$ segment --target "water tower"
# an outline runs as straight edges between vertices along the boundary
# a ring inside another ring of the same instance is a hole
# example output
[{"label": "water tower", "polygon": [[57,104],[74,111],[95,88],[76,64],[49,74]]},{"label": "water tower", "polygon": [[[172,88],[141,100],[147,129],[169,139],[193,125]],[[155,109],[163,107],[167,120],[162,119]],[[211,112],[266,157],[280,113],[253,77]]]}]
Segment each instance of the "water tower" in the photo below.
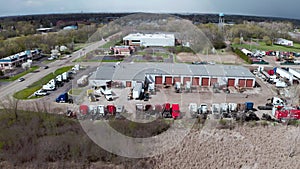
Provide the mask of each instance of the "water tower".
[{"label": "water tower", "polygon": [[225,21],[224,16],[225,16],[224,13],[220,13],[219,16],[219,26],[222,30],[224,25],[224,19]]}]

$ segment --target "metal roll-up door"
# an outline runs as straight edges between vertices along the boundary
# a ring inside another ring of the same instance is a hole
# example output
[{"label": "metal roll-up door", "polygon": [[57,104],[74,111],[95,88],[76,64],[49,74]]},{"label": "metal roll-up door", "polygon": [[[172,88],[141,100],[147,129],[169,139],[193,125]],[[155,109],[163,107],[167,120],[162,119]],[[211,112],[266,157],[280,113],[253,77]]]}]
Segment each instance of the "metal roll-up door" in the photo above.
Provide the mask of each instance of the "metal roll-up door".
[{"label": "metal roll-up door", "polygon": [[126,87],[131,87],[132,86],[132,82],[130,81],[126,81]]},{"label": "metal roll-up door", "polygon": [[235,79],[228,79],[228,86],[235,86]]},{"label": "metal roll-up door", "polygon": [[249,88],[253,87],[253,79],[247,79],[246,82],[246,87],[250,87]]},{"label": "metal roll-up door", "polygon": [[209,78],[202,78],[201,86],[208,86],[209,84]]},{"label": "metal roll-up door", "polygon": [[198,77],[193,77],[192,80],[192,85],[196,86],[200,86],[199,85],[200,78]]},{"label": "metal roll-up door", "polygon": [[155,79],[155,84],[162,84],[162,76],[156,76]]},{"label": "metal roll-up door", "polygon": [[174,77],[174,83],[177,82],[181,82],[181,78],[179,77]]},{"label": "metal roll-up door", "polygon": [[239,79],[239,82],[238,83],[240,87],[245,87],[246,83],[246,80],[244,79]]},{"label": "metal roll-up door", "polygon": [[172,77],[170,76],[166,76],[165,79],[165,83],[168,85],[172,85]]}]

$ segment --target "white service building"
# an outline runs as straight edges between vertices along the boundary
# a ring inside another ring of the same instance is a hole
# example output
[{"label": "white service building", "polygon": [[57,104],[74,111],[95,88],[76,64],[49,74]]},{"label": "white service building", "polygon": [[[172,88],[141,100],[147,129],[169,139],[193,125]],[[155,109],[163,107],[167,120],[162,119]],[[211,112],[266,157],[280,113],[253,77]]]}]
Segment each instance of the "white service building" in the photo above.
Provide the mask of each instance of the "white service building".
[{"label": "white service building", "polygon": [[93,73],[89,79],[89,84],[95,86],[99,86],[104,85],[109,82],[116,82],[122,84],[123,87],[134,87],[137,82],[143,82],[147,78],[156,85],[163,85],[161,84],[172,85],[177,82],[179,82],[185,86],[189,80],[192,86],[200,86],[204,87],[213,86],[214,83],[218,83],[220,85],[226,85],[231,87],[238,86],[248,88],[253,88],[255,84],[255,76],[246,68],[241,66],[229,65],[197,65],[177,63],[127,63],[123,62],[119,64],[110,64],[112,63],[103,64]]},{"label": "white service building", "polygon": [[281,38],[278,38],[275,42],[275,44],[287,46],[293,46],[293,41]]},{"label": "white service building", "polygon": [[155,47],[175,46],[175,35],[173,34],[165,34],[161,33],[149,34],[136,33],[134,34],[130,34],[124,37],[123,40],[124,45],[134,46],[153,47],[157,46]]}]

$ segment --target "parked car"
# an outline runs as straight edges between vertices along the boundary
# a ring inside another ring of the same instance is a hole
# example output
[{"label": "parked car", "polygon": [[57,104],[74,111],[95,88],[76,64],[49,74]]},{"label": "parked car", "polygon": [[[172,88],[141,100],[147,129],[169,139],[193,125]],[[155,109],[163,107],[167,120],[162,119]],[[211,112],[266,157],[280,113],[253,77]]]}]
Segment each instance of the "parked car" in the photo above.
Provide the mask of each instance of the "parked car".
[{"label": "parked car", "polygon": [[50,66],[45,66],[44,69],[48,69],[49,67]]},{"label": "parked car", "polygon": [[18,81],[21,82],[25,80],[25,78],[19,78]]},{"label": "parked car", "polygon": [[35,96],[43,96],[48,95],[48,92],[41,89],[35,92],[34,93]]}]

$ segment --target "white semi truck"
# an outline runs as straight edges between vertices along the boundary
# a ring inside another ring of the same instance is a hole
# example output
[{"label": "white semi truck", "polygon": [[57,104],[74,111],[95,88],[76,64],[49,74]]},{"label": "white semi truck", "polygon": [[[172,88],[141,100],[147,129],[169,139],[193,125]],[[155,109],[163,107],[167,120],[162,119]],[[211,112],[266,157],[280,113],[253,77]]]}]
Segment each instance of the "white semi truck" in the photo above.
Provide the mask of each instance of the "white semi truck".
[{"label": "white semi truck", "polygon": [[69,79],[69,72],[65,72],[61,75],[62,77],[63,82],[64,81],[68,81]]}]

